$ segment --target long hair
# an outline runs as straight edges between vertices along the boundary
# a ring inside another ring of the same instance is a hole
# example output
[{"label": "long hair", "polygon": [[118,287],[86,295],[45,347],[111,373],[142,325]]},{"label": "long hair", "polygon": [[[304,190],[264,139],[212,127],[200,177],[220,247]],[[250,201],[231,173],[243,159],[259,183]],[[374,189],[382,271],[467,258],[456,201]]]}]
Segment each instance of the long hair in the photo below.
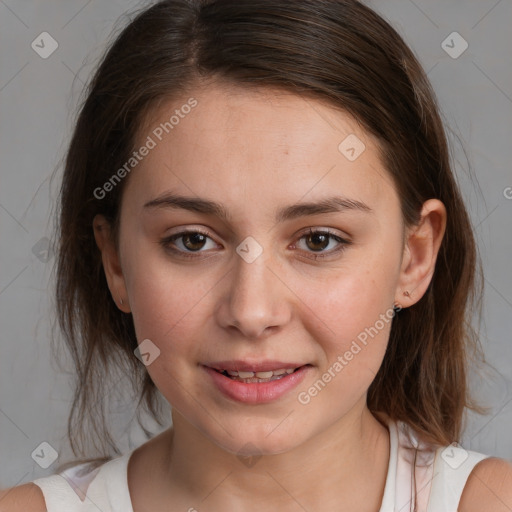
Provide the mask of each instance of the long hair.
[{"label": "long hair", "polygon": [[[110,294],[93,234],[92,219],[101,213],[111,222],[117,241],[120,202],[127,177],[102,198],[94,194],[129,158],[146,115],[158,102],[183,95],[198,82],[217,77],[239,86],[277,88],[324,101],[349,114],[379,140],[382,161],[398,191],[405,226],[417,224],[423,202],[432,197],[443,201],[447,211],[447,225],[432,279],[422,299],[393,318],[389,344],[381,367],[367,394],[368,408],[405,422],[422,435],[442,445],[459,439],[465,407],[476,408],[468,395],[468,356],[478,353],[478,340],[471,326],[472,314],[481,301],[482,285],[476,282],[479,261],[471,224],[450,165],[450,154],[435,97],[421,65],[396,31],[377,14],[357,0],[164,0],[138,13],[111,45],[95,72],[78,115],[66,159],[58,213],[58,253],[56,289],[58,320],[76,368],[76,389],[68,423],[68,434],[74,454],[84,453],[82,444],[89,421],[89,434],[119,452],[106,424],[104,399],[112,386],[113,367],[129,378],[139,398],[138,403],[161,424],[158,391],[145,368],[134,355],[137,344],[132,316],[119,311]],[[99,447],[107,460],[108,446]]]}]

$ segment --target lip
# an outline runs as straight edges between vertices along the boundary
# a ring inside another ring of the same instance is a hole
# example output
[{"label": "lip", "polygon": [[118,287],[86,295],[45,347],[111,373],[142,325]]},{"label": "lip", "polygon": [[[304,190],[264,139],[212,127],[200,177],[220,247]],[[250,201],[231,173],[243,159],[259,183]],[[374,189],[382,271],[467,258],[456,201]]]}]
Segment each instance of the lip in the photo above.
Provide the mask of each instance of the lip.
[{"label": "lip", "polygon": [[298,368],[295,372],[273,381],[258,383],[246,383],[234,380],[220,373],[212,367],[202,365],[202,368],[207,372],[219,391],[229,398],[235,401],[247,404],[262,404],[272,402],[277,400],[296,387],[303,381],[307,373],[312,370],[312,365],[291,365],[288,363],[277,362],[277,367],[274,361],[269,367],[269,362],[262,363],[259,365],[240,365],[236,366],[235,362],[231,360],[232,366],[227,368],[223,366],[217,369],[237,371],[269,371],[273,369],[288,368]]},{"label": "lip", "polygon": [[286,362],[274,360],[255,362],[244,360],[232,360],[228,361],[223,361],[207,363],[204,363],[205,366],[219,370],[234,371],[243,371],[262,372],[281,369],[298,368],[305,365],[305,363],[295,362]]}]

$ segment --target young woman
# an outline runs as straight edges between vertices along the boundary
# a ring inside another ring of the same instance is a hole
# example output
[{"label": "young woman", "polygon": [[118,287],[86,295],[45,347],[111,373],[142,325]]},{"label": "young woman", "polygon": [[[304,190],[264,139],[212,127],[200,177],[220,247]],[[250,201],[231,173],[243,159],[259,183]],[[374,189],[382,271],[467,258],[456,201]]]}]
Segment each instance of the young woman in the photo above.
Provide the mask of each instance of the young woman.
[{"label": "young woman", "polygon": [[[458,445],[465,408],[473,407],[466,388],[468,357],[478,344],[468,324],[475,298],[475,244],[468,216],[451,170],[445,136],[431,89],[421,66],[396,32],[379,16],[356,0],[242,1],[165,0],[140,13],[117,38],[96,72],[79,115],[67,158],[61,194],[57,296],[60,323],[76,361],[79,379],[76,401],[80,424],[94,407],[105,376],[113,366],[124,367],[151,413],[160,393],[172,407],[172,427],[132,451],[111,460],[79,464],[7,492],[0,504],[6,510],[153,512],[243,510],[358,512],[418,511],[439,512],[506,511],[512,508],[512,469],[507,462],[463,449]],[[80,434],[70,421],[71,442]]]}]

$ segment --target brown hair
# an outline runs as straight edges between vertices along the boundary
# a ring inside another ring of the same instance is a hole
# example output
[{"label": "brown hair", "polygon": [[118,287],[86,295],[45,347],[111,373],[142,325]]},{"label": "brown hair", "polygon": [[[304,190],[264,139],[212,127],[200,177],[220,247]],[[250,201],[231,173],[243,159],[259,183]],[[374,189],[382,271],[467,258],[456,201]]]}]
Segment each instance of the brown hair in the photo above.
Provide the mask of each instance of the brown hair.
[{"label": "brown hair", "polygon": [[109,392],[106,379],[113,376],[113,366],[130,379],[138,395],[137,412],[141,405],[161,424],[158,391],[134,353],[137,343],[131,315],[120,312],[109,292],[91,223],[96,214],[104,214],[112,223],[117,241],[120,201],[126,178],[100,200],[94,194],[130,156],[145,116],[159,101],[185,94],[195,83],[218,77],[240,86],[260,86],[281,89],[325,101],[347,112],[380,141],[383,162],[398,189],[405,226],[417,224],[423,201],[437,197],[447,208],[447,224],[431,283],[420,301],[395,315],[383,364],[368,391],[368,407],[405,423],[436,443],[446,444],[459,439],[465,407],[476,408],[467,395],[467,357],[480,353],[478,339],[470,324],[473,311],[480,305],[483,283],[476,287],[475,271],[478,260],[471,224],[450,166],[449,150],[433,92],[421,65],[396,31],[372,10],[355,0],[218,0],[164,0],[138,13],[112,44],[95,73],[81,107],[67,155],[60,199],[56,295],[59,322],[76,367],[77,385],[68,423],[68,433],[75,456],[85,433],[85,421],[92,421],[92,434],[120,454],[105,422],[104,396]]}]

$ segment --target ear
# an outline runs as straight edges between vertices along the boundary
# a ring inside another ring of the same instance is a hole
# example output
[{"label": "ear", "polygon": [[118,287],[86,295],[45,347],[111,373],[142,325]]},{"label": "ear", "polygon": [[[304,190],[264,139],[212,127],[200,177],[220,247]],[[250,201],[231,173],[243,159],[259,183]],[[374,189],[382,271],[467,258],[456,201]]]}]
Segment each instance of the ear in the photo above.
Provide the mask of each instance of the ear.
[{"label": "ear", "polygon": [[96,243],[101,252],[103,266],[109,289],[116,304],[120,310],[126,313],[130,313],[131,311],[128,300],[124,276],[123,275],[118,253],[113,238],[110,224],[103,215],[96,215],[93,220],[93,227]]},{"label": "ear", "polygon": [[446,209],[443,203],[436,199],[429,199],[423,204],[419,224],[407,229],[399,279],[395,295],[395,303],[404,308],[412,305],[419,301],[426,291],[434,273],[436,260],[446,228]]}]

